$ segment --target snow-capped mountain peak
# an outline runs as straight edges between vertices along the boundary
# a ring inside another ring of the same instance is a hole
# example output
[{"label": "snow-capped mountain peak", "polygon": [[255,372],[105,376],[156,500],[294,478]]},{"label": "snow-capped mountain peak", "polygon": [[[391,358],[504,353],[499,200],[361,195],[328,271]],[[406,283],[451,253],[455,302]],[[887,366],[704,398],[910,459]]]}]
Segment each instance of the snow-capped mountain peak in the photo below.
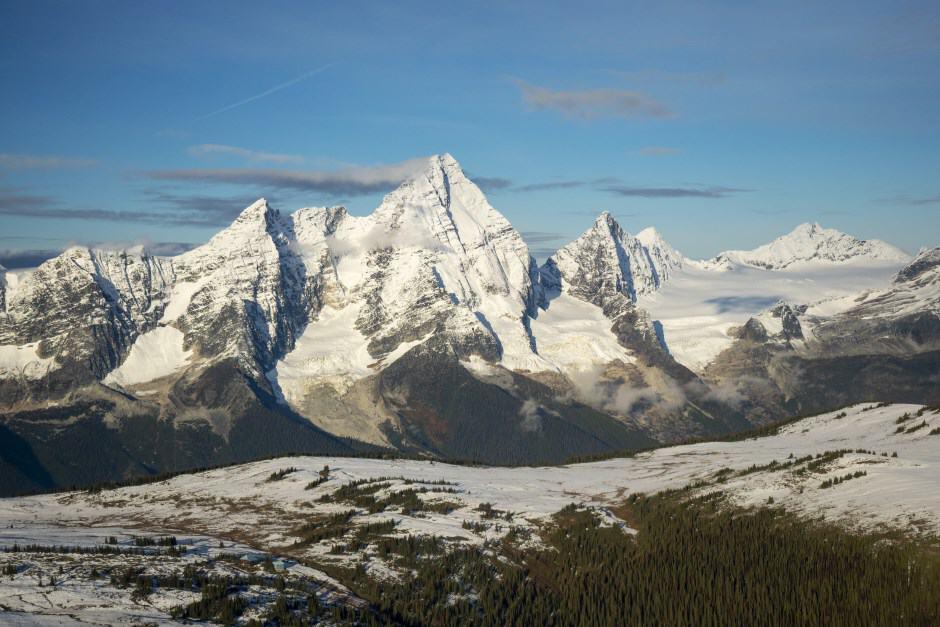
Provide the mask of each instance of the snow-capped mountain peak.
[{"label": "snow-capped mountain peak", "polygon": [[648,254],[659,269],[662,281],[668,280],[671,271],[682,267],[687,263],[687,259],[678,251],[670,245],[654,227],[647,227],[636,234],[636,239],[642,243]]},{"label": "snow-capped mountain peak", "polygon": [[244,228],[248,230],[252,229],[263,228],[266,230],[272,227],[276,229],[283,229],[287,221],[278,209],[271,206],[266,199],[262,197],[247,207],[237,216],[228,229],[237,229]]},{"label": "snow-capped mountain peak", "polygon": [[445,244],[460,247],[459,242],[455,241],[450,227],[460,232],[461,238],[486,231],[512,229],[505,217],[489,204],[483,193],[465,174],[457,161],[448,154],[430,156],[425,167],[384,198],[382,203],[373,215],[376,221],[384,224],[391,228],[401,228],[406,224],[429,231]]},{"label": "snow-capped mountain peak", "polygon": [[398,248],[414,248],[432,253],[436,258],[437,280],[460,301],[477,302],[487,294],[509,296],[528,301],[531,293],[530,274],[531,258],[522,237],[502,214],[490,205],[482,192],[463,172],[456,160],[447,154],[429,158],[426,168],[386,196],[382,203],[370,217],[376,229],[385,231],[390,242]]},{"label": "snow-capped mountain peak", "polygon": [[723,252],[705,263],[705,267],[717,269],[728,269],[736,265],[750,266],[772,270],[781,270],[797,264],[814,263],[842,263],[860,261],[902,262],[910,260],[910,256],[899,249],[880,240],[862,240],[833,229],[823,227],[817,223],[802,223],[788,233],[752,250],[732,250]]},{"label": "snow-capped mountain peak", "polygon": [[594,225],[606,225],[610,229],[618,229],[620,228],[619,224],[609,211],[605,211],[607,210],[601,212],[595,220]]},{"label": "snow-capped mountain peak", "polygon": [[599,215],[591,227],[575,240],[555,253],[546,263],[546,269],[550,274],[559,275],[570,289],[582,291],[595,304],[616,293],[622,294],[635,301],[638,296],[655,291],[667,280],[671,273],[683,265],[683,257],[663,240],[653,228],[642,231],[642,237],[626,233],[613,216],[605,211]]},{"label": "snow-capped mountain peak", "polygon": [[665,242],[658,230],[655,227],[651,226],[643,229],[636,234],[636,238],[646,245],[650,245],[656,242]]}]

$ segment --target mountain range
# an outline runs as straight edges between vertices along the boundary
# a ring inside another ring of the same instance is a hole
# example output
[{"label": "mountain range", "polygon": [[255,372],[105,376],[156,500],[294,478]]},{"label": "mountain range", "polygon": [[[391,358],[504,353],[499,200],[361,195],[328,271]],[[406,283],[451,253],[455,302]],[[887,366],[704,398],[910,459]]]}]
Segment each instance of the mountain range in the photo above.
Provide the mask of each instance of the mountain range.
[{"label": "mountain range", "polygon": [[393,191],[370,216],[352,216],[342,207],[310,207],[285,216],[260,199],[204,245],[174,257],[154,256],[142,247],[117,251],[73,247],[29,272],[0,272],[0,494],[111,480],[287,453],[360,454],[396,453],[498,464],[558,463],[565,459],[745,430],[800,413],[824,411],[859,401],[940,403],[940,248],[921,251],[915,258],[880,240],[865,241],[809,223],[753,251],[726,251],[707,261],[688,260],[651,228],[631,236],[606,212],[585,232],[538,266],[516,229],[490,203],[449,154],[429,158],[425,168]]}]

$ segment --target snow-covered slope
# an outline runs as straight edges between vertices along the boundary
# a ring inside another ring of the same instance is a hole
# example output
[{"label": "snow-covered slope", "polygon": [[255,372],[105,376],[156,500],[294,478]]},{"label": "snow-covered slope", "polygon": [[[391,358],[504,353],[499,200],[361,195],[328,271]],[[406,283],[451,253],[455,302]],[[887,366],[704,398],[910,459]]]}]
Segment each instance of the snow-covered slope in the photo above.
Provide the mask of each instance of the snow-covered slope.
[{"label": "snow-covered slope", "polygon": [[896,262],[875,261],[807,266],[775,270],[746,266],[737,268],[731,273],[687,267],[659,291],[640,297],[638,305],[650,312],[651,317],[662,325],[664,340],[671,354],[681,363],[695,371],[701,371],[736,340],[728,331],[745,323],[752,317],[782,301],[801,304],[823,302],[830,303],[843,299],[849,307],[862,291],[888,287],[901,264]]},{"label": "snow-covered slope", "polygon": [[[323,605],[360,603],[347,589],[324,573],[357,566],[372,579],[395,578],[405,568],[393,552],[376,550],[377,538],[436,538],[444,547],[477,546],[514,534],[523,550],[541,546],[539,530],[551,522],[551,516],[572,503],[593,509],[605,526],[616,525],[627,533],[638,533],[615,514],[631,494],[649,494],[690,485],[690,496],[722,491],[735,506],[780,508],[809,520],[823,519],[852,530],[892,531],[913,539],[934,537],[940,530],[940,450],[937,446],[940,411],[919,406],[863,404],[793,422],[772,435],[733,442],[709,442],[659,449],[629,457],[566,466],[501,468],[452,465],[430,461],[320,457],[288,457],[211,470],[132,487],[13,498],[0,500],[0,547],[19,546],[17,553],[0,553],[0,564],[17,566],[12,577],[5,575],[0,597],[5,617],[17,624],[121,624],[134,621],[169,622],[169,609],[199,599],[198,594],[161,584],[141,601],[131,587],[118,588],[99,572],[139,566],[150,572],[173,573],[185,566],[209,568],[214,575],[229,576],[260,570],[256,563],[270,555],[281,580],[291,584],[302,576]],[[72,554],[30,550],[29,545],[95,547],[115,536],[111,549],[134,550],[135,537],[156,539],[173,534],[187,551],[179,557],[153,548],[144,555]],[[348,494],[357,487],[376,500],[390,503],[374,511],[339,493],[342,486]],[[344,522],[311,541],[302,534],[337,513]],[[251,586],[253,604],[271,603],[278,596],[259,585]],[[396,504],[392,497],[408,490],[412,496],[408,506]]]},{"label": "snow-covered slope", "polygon": [[829,353],[885,352],[906,355],[931,349],[940,349],[940,247],[921,251],[915,259],[896,274],[891,284],[880,289],[862,291],[849,298],[818,302],[808,307],[799,319],[812,349]]},{"label": "snow-covered slope", "polygon": [[[513,524],[531,528],[571,502],[604,507],[618,505],[631,493],[651,493],[699,482],[701,491],[722,490],[740,505],[760,505],[770,498],[791,512],[824,518],[852,527],[869,528],[882,524],[905,530],[912,519],[921,520],[920,530],[940,532],[940,491],[929,489],[940,481],[940,450],[931,431],[940,425],[940,411],[919,406],[862,404],[793,422],[775,434],[733,442],[710,442],[662,448],[628,457],[560,466],[504,468],[452,465],[437,462],[329,457],[289,457],[183,475],[157,483],[96,493],[77,492],[0,500],[0,527],[47,529],[51,526],[104,526],[134,523],[144,530],[172,531],[184,520],[187,530],[220,538],[237,532],[261,549],[292,545],[298,519],[350,509],[349,504],[320,499],[348,482],[380,479],[388,484],[378,497],[419,484],[429,489],[418,497],[426,501],[447,500],[456,504],[450,513],[423,512],[414,516],[391,509],[376,514],[354,507],[356,523],[396,520],[396,535],[437,535],[475,543],[510,532],[509,526],[475,531],[462,523],[485,521],[480,504],[515,513]],[[812,472],[799,472],[799,466],[786,468],[781,462],[835,451],[842,452]],[[829,489],[819,487],[824,480],[857,470],[867,470],[866,476]],[[305,549],[311,557],[330,559],[329,546],[337,540],[330,538]],[[328,465],[331,479],[311,490],[304,489]],[[272,472],[293,468],[281,481],[267,481]],[[725,472],[725,481],[712,483],[719,471]],[[340,555],[334,559],[342,561],[357,557]],[[775,460],[781,463],[775,468],[766,465]]]},{"label": "snow-covered slope", "polygon": [[842,295],[811,302],[797,299],[791,304],[780,303],[750,318],[743,329],[749,340],[783,344],[804,356],[818,355],[828,358],[846,355],[891,354],[910,356],[940,347],[940,248],[921,250],[915,259],[876,289],[862,289]]},{"label": "snow-covered slope", "polygon": [[897,248],[880,240],[861,240],[836,230],[823,228],[817,223],[805,223],[798,226],[791,232],[776,239],[770,243],[749,251],[737,250],[725,251],[703,264],[706,268],[727,269],[742,265],[773,270],[781,270],[798,264],[817,263],[831,264],[858,261],[877,261],[903,263],[910,260],[910,256]]},{"label": "snow-covered slope", "polygon": [[184,339],[182,332],[172,326],[160,326],[137,337],[127,357],[119,367],[108,374],[103,381],[106,383],[127,386],[149,382],[172,374],[185,366],[193,353],[182,348]]}]

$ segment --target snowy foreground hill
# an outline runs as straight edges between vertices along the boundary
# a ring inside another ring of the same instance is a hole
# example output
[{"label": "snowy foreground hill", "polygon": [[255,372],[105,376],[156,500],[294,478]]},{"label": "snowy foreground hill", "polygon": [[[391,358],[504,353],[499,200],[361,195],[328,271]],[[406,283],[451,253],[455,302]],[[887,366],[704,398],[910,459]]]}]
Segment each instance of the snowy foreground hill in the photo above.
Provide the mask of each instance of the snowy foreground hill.
[{"label": "snowy foreground hill", "polygon": [[16,494],[293,453],[346,455],[392,450],[444,460],[502,464],[560,463],[570,458],[732,433],[858,402],[940,403],[940,253],[925,249],[914,259],[892,246],[808,223],[752,251],[728,251],[707,262],[687,259],[651,227],[631,235],[606,212],[539,266],[519,233],[448,154],[431,157],[367,216],[353,216],[343,207],[306,207],[287,216],[261,198],[202,246],[173,257],[156,256],[141,247],[118,251],[73,247],[29,272],[0,272],[0,494]]},{"label": "snowy foreground hill", "polygon": [[[135,577],[146,573],[148,582],[187,566],[219,576],[244,577],[255,571],[284,579],[289,593],[316,597],[317,606],[360,610],[368,604],[344,585],[345,577],[394,582],[412,569],[398,558],[396,538],[413,547],[429,541],[442,554],[474,546],[491,552],[510,541],[520,552],[538,549],[559,512],[572,503],[593,512],[601,527],[612,526],[625,534],[637,533],[621,509],[631,495],[688,487],[685,498],[720,493],[727,507],[769,507],[785,510],[807,521],[822,519],[853,531],[889,531],[911,538],[933,538],[940,530],[940,409],[919,406],[863,404],[785,424],[766,435],[741,440],[681,445],[603,461],[562,466],[498,468],[424,461],[330,457],[287,457],[212,470],[132,487],[0,499],[0,562],[6,569],[0,584],[0,619],[42,624],[168,622],[199,595],[166,584],[134,588]],[[243,589],[242,620],[265,616],[277,595],[258,583]],[[77,554],[78,547],[110,547],[116,552],[172,536],[178,546],[139,548],[143,555]],[[108,576],[133,565],[131,583]],[[55,552],[50,545],[74,547]]]}]

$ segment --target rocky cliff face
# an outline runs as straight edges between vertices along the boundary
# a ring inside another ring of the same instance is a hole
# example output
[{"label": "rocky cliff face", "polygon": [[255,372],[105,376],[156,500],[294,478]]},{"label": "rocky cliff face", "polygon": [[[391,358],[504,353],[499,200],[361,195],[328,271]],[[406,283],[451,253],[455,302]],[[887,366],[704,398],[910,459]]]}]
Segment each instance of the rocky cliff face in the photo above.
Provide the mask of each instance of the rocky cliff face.
[{"label": "rocky cliff face", "polygon": [[20,355],[15,361],[21,368],[17,374],[24,380],[34,380],[43,375],[49,379],[47,386],[62,390],[100,379],[117,366],[137,336],[153,327],[161,315],[173,277],[172,263],[149,255],[141,250],[103,251],[75,247],[44,263],[13,289],[7,289],[4,312],[0,316],[0,345],[17,348]]},{"label": "rocky cliff face", "polygon": [[572,294],[601,307],[620,294],[635,302],[638,296],[656,291],[676,271],[682,268],[684,261],[681,255],[664,242],[655,229],[646,229],[635,237],[625,232],[609,213],[605,212],[598,217],[593,226],[573,242],[562,248],[548,259],[543,269],[548,278],[548,285],[558,285],[563,281]]}]

